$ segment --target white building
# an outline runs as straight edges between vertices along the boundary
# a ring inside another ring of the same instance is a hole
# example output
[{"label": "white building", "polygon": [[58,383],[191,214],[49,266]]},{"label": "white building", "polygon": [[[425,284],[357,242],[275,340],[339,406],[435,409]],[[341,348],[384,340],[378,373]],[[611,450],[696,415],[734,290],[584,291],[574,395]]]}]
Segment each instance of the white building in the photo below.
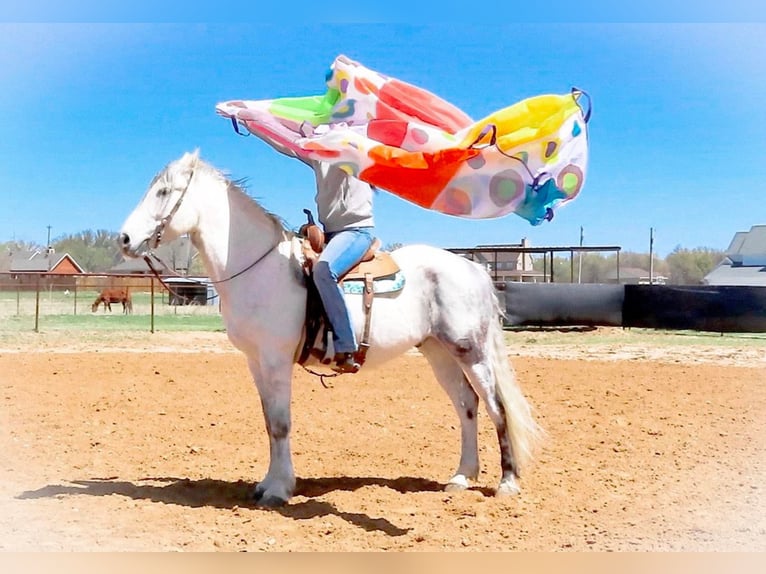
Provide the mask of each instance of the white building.
[{"label": "white building", "polygon": [[766,286],[766,224],[752,226],[749,231],[736,233],[726,251],[726,256],[722,262],[702,279],[703,284],[724,286],[728,285],[737,286]]}]

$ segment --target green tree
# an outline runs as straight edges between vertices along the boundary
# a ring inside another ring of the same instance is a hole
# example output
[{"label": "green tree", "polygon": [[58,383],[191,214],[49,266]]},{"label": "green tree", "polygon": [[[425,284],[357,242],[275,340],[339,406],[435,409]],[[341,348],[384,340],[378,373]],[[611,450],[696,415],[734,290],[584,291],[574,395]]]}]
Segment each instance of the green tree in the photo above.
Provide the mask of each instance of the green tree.
[{"label": "green tree", "polygon": [[[551,269],[551,261],[549,256],[535,255],[533,258],[533,270],[546,273],[546,280],[549,280],[552,272],[554,282],[559,283],[568,283],[572,281],[571,262],[569,257],[557,256],[553,256],[553,269]],[[577,268],[575,267],[574,281],[577,282]]]},{"label": "green tree", "polygon": [[[553,261],[553,267],[554,281],[558,283],[578,282],[578,276],[581,283],[606,283],[615,281],[617,266],[617,253],[607,253],[589,252],[580,254],[575,252],[572,259],[568,255],[554,256]],[[631,267],[643,269],[648,273],[650,269],[649,253],[621,252],[619,258],[620,269]],[[669,274],[669,264],[661,258],[654,256],[653,272],[655,276]],[[543,257],[537,254],[534,259],[533,265],[535,270],[542,272],[545,265]],[[550,268],[545,268],[546,272],[550,275]],[[582,267],[580,270],[580,259],[582,255]],[[546,267],[551,267],[549,259]]]},{"label": "green tree", "polygon": [[0,253],[4,254],[15,253],[23,251],[29,251],[42,250],[43,248],[39,245],[33,242],[17,241],[13,240],[11,241],[7,241],[0,243]]},{"label": "green tree", "polygon": [[78,233],[58,237],[52,243],[52,247],[59,253],[67,253],[71,256],[88,272],[102,272],[107,271],[122,259],[117,241],[118,233],[105,230],[86,230]]},{"label": "green tree", "polygon": [[[590,252],[582,254],[582,271],[580,277],[580,283],[607,283],[610,279],[610,273],[614,274],[616,271],[616,256],[606,256],[601,253],[596,253]],[[575,280],[576,282],[579,271],[579,260],[580,254],[575,254]]]},{"label": "green tree", "polygon": [[187,275],[198,277],[205,276],[207,272],[204,266],[204,261],[195,248],[193,248],[193,253],[190,267]]},{"label": "green tree", "polygon": [[669,271],[671,283],[692,285],[701,283],[703,278],[721,262],[725,256],[725,252],[705,247],[686,249],[679,245],[667,256],[666,260]]}]

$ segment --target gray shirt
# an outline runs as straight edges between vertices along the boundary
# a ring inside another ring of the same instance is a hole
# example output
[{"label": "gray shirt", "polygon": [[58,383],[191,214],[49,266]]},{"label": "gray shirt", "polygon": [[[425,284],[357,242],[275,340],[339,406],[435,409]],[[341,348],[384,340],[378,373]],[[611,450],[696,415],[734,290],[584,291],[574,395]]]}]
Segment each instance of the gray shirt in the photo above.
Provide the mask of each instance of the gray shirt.
[{"label": "gray shirt", "polygon": [[369,184],[350,175],[341,169],[324,162],[311,161],[310,165],[315,172],[317,192],[315,198],[318,214],[318,218],[326,233],[330,233],[352,228],[374,226],[373,213],[373,189]]}]

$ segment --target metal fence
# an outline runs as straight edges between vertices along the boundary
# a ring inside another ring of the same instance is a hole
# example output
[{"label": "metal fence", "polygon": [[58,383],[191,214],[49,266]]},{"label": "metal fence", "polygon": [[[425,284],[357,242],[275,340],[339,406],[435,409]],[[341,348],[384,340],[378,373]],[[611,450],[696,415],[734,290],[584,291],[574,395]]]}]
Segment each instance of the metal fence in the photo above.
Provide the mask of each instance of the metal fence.
[{"label": "metal fence", "polygon": [[[59,326],[87,326],[102,327],[106,317],[116,326],[122,325],[154,331],[158,320],[170,317],[220,317],[220,306],[217,294],[210,283],[203,280],[185,279],[183,285],[172,283],[169,290],[159,280],[152,276],[104,274],[52,275],[42,273],[0,273],[0,330],[39,330],[46,325],[52,328]],[[123,309],[122,303],[111,303],[111,309],[101,304],[94,312],[93,305],[103,289],[127,288],[132,304],[130,309]]]}]

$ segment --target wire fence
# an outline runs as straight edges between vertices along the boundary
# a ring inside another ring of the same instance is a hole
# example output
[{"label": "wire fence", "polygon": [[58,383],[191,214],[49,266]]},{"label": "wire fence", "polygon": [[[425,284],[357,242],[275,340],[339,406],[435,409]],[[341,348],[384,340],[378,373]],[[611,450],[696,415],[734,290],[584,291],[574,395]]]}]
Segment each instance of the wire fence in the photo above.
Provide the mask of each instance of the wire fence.
[{"label": "wire fence", "polygon": [[[42,273],[0,273],[0,331],[14,331],[80,328],[105,329],[144,329],[153,332],[158,328],[173,329],[196,326],[205,330],[222,328],[219,299],[210,282],[203,278],[163,278],[163,283],[152,276],[105,274],[50,275]],[[126,289],[131,304],[124,304],[119,301],[94,306],[103,290]]]}]

